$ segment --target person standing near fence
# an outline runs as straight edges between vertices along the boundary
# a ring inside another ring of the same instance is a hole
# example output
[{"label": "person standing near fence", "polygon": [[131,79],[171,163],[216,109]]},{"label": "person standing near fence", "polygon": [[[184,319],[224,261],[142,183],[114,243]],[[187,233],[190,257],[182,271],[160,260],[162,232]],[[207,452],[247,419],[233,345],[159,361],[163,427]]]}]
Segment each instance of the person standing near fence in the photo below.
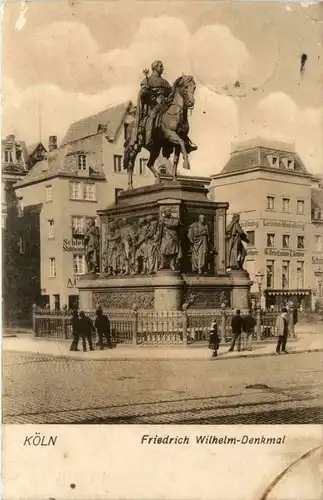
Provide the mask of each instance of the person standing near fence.
[{"label": "person standing near fence", "polygon": [[80,312],[79,328],[80,336],[82,337],[83,351],[86,352],[86,340],[87,340],[91,351],[93,351],[94,350],[92,342],[92,332],[96,332],[92,321],[88,316],[87,317],[83,311]]},{"label": "person standing near fence", "polygon": [[217,322],[218,321],[214,320],[211,326],[211,328],[209,334],[209,343],[208,347],[213,350],[212,357],[217,357],[218,355],[217,350],[218,352],[219,344],[219,338],[218,333]]},{"label": "person standing near fence", "polygon": [[73,338],[72,343],[70,347],[70,351],[79,351],[78,346],[79,338],[80,334],[79,329],[79,323],[80,321],[79,316],[77,311],[74,311],[71,320],[72,332]]},{"label": "person standing near fence", "polygon": [[112,349],[112,346],[110,334],[110,323],[108,317],[104,314],[103,313],[101,308],[99,307],[96,312],[95,327],[98,333],[100,350],[104,350],[103,341],[103,335],[106,339],[107,343],[109,349]]},{"label": "person standing near fence", "polygon": [[243,348],[244,350],[248,349],[250,352],[252,349],[252,338],[256,324],[256,320],[252,314],[253,311],[250,309],[247,315],[243,318],[244,324]]},{"label": "person standing near fence", "polygon": [[231,321],[232,335],[232,340],[229,352],[231,352],[234,350],[235,344],[238,340],[238,346],[237,350],[240,351],[241,349],[240,343],[241,341],[241,335],[244,330],[244,321],[240,314],[241,314],[240,310],[238,308],[235,315],[234,314]]},{"label": "person standing near fence", "polygon": [[281,349],[283,353],[288,354],[286,350],[286,346],[288,335],[288,312],[286,308],[282,308],[281,313],[278,317],[277,315],[276,324],[276,329],[278,337],[278,340],[276,348],[276,353],[280,355]]}]

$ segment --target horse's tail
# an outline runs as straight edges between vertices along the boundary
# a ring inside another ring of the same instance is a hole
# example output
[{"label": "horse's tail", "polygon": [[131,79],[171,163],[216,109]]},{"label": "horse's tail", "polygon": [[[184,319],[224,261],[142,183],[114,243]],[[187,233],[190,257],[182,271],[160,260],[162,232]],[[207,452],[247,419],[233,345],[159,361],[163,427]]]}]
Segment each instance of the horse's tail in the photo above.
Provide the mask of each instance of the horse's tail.
[{"label": "horse's tail", "polygon": [[128,169],[131,157],[134,149],[131,143],[131,137],[128,137],[125,142],[124,145],[124,152],[123,163],[123,167],[126,171]]}]

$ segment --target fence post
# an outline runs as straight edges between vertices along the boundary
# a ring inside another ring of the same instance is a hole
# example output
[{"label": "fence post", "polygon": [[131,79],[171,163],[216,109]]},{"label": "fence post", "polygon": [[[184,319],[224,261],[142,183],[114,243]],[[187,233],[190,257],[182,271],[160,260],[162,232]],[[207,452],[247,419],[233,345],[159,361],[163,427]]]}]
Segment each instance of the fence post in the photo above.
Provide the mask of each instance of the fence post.
[{"label": "fence post", "polygon": [[63,313],[62,319],[63,325],[63,333],[64,339],[68,339],[68,318],[69,317],[65,316],[65,310]]},{"label": "fence post", "polygon": [[137,343],[138,324],[138,306],[135,304],[133,304],[132,308],[133,312],[132,317],[133,315],[132,326],[132,343],[135,345],[137,345],[138,341]]},{"label": "fence post", "polygon": [[187,309],[187,305],[185,304],[183,304],[182,309],[182,340],[183,344],[187,344],[187,334],[188,320]]},{"label": "fence post", "polygon": [[296,336],[294,326],[294,306],[293,302],[289,302],[288,307],[288,333],[290,337],[295,338],[296,338]]},{"label": "fence post", "polygon": [[221,344],[222,342],[226,343],[227,342],[226,329],[226,322],[227,316],[226,309],[226,305],[225,303],[221,303],[221,323],[220,330]]},{"label": "fence post", "polygon": [[36,333],[36,317],[37,305],[34,303],[32,306],[32,326],[34,335],[36,335],[37,331]]},{"label": "fence post", "polygon": [[256,309],[256,335],[257,341],[261,341],[261,309],[262,308],[258,307]]}]

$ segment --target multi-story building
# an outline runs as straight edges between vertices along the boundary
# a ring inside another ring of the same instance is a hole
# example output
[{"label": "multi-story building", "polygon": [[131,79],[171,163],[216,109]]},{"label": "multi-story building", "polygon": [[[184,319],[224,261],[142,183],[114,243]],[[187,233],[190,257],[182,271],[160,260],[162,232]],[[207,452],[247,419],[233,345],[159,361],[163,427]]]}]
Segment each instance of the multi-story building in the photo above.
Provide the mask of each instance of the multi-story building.
[{"label": "multi-story building", "polygon": [[[52,309],[65,307],[71,308],[77,305],[78,301],[77,283],[80,275],[86,272],[85,254],[83,241],[85,231],[90,220],[96,220],[97,211],[114,203],[118,195],[128,184],[127,172],[123,168],[123,154],[126,129],[133,117],[131,102],[127,102],[71,124],[59,148],[55,135],[50,138],[49,151],[45,159],[35,164],[29,172],[15,187],[18,209],[24,210],[36,204],[41,206],[39,225],[40,230],[39,249],[36,253],[40,255],[39,261],[41,281],[40,285],[42,305],[49,304]],[[144,150],[137,157],[134,174],[134,185],[138,187],[154,183],[154,177],[147,167],[148,153]],[[167,168],[160,163],[161,173],[167,172]],[[209,185],[210,179],[198,179]],[[27,246],[24,255],[29,255]]]},{"label": "multi-story building", "polygon": [[224,200],[229,202],[229,214],[239,213],[242,226],[248,235],[249,241],[245,266],[254,282],[251,292],[259,292],[256,274],[263,275],[262,289],[266,298],[266,305],[276,304],[280,306],[290,300],[305,307],[312,307],[312,297],[315,292],[315,268],[320,261],[319,250],[314,251],[315,245],[320,248],[323,224],[317,221],[319,208],[322,204],[322,190],[317,179],[308,172],[292,144],[279,143],[258,138],[233,147],[230,159],[219,174],[212,176],[211,196],[218,201]]}]

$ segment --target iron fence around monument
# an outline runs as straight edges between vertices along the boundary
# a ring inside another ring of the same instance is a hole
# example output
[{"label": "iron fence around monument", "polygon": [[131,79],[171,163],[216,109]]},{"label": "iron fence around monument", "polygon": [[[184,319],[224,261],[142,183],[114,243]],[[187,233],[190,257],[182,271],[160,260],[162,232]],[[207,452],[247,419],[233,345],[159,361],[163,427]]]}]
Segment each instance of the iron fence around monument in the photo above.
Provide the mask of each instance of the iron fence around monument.
[{"label": "iron fence around monument", "polygon": [[[218,309],[204,311],[190,309],[185,311],[110,310],[104,311],[110,322],[111,341],[116,344],[158,345],[207,343],[212,323],[217,320],[218,332],[222,343],[229,342],[232,336],[231,328],[232,310]],[[72,339],[71,313],[67,311],[52,311],[36,309],[33,312],[33,329],[36,337],[50,339]],[[258,340],[274,338],[277,313],[258,310],[255,315],[256,323],[254,338]],[[84,311],[94,322],[95,316],[95,310]]]}]

